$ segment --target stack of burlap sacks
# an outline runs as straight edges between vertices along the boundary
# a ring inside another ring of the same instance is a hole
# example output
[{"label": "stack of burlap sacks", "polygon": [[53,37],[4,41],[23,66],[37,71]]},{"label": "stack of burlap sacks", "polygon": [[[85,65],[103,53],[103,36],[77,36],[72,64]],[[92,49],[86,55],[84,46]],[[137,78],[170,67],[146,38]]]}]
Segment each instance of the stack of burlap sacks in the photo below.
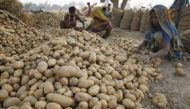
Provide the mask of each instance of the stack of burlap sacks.
[{"label": "stack of burlap sacks", "polygon": [[118,9],[113,9],[112,18],[112,23],[114,27],[117,27],[122,29],[125,30],[139,31],[144,32],[148,29],[149,25],[150,16],[149,15],[149,10],[144,11],[140,10],[139,10],[135,12],[132,9],[123,11]]},{"label": "stack of burlap sacks", "polygon": [[182,17],[179,23],[178,31],[181,32],[185,31],[186,30],[190,29],[190,7],[188,7],[184,9],[182,13]]}]

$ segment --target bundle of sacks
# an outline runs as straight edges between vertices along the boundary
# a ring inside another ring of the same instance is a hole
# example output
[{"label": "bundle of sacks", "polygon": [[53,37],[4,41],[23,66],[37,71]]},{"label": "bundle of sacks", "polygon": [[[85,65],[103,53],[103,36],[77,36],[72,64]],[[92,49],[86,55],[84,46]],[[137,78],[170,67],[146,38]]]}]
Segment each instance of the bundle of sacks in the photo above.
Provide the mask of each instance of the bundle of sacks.
[{"label": "bundle of sacks", "polygon": [[43,33],[34,28],[29,27],[25,24],[21,22],[18,18],[7,12],[6,11],[0,10],[0,36],[1,34],[0,41],[0,52],[5,54],[9,56],[17,54],[20,54],[25,53],[29,50],[36,47],[43,42],[44,42],[50,39],[50,35],[46,34]]},{"label": "bundle of sacks", "polygon": [[190,29],[190,18],[189,20],[190,16],[190,6],[188,7],[186,7],[182,12],[181,18],[179,24],[178,31],[181,32],[185,31],[186,30]]},{"label": "bundle of sacks", "polygon": [[146,32],[144,31],[148,30],[150,23],[150,11],[148,10],[146,10],[143,14],[141,21],[140,27],[140,31],[142,32]]},{"label": "bundle of sacks", "polygon": [[141,9],[135,12],[131,9],[123,11],[124,10],[114,9],[113,8],[112,17],[112,24],[114,27],[118,27],[124,30],[128,30],[137,31],[145,32],[148,28],[150,23],[150,15],[149,10],[144,11],[142,10]]},{"label": "bundle of sacks", "polygon": [[159,59],[146,62],[141,56],[146,54],[148,52],[143,51],[139,54],[133,54],[131,50],[134,47],[135,41],[131,39],[116,38],[117,40],[111,39],[107,42],[100,37],[85,31],[79,32],[72,30],[68,30],[69,32],[63,37],[56,38],[24,54],[7,57],[1,54],[0,73],[0,108],[15,109],[88,109],[140,109],[144,109],[140,102],[145,97],[145,93],[149,91],[149,81],[160,80],[162,76],[159,69],[157,68],[160,63]]}]

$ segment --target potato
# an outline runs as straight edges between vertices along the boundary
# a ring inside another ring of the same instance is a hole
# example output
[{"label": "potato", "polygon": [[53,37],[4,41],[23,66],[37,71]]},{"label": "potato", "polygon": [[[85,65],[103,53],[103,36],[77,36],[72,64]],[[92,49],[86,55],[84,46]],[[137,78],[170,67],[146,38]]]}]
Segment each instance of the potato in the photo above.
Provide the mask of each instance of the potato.
[{"label": "potato", "polygon": [[49,59],[48,62],[48,66],[51,67],[55,66],[56,64],[56,59]]},{"label": "potato", "polygon": [[6,109],[19,109],[19,107],[17,106],[11,106]]},{"label": "potato", "polygon": [[63,95],[52,93],[50,93],[46,96],[47,100],[60,104],[62,107],[68,107],[72,105],[74,101],[69,97],[67,97]]},{"label": "potato", "polygon": [[38,81],[36,78],[31,79],[29,82],[28,80],[28,85],[30,85],[30,86],[34,84]]},{"label": "potato", "polygon": [[50,53],[50,49],[47,45],[43,45],[42,44],[41,49],[44,55],[48,56]]},{"label": "potato", "polygon": [[21,85],[23,85],[27,84],[27,83],[29,80],[29,76],[27,75],[23,75],[21,81]]},{"label": "potato", "polygon": [[83,101],[89,101],[92,97],[92,96],[86,93],[80,92],[78,92],[77,94],[76,92],[75,99],[80,102]]},{"label": "potato", "polygon": [[88,109],[88,103],[85,101],[83,101],[79,103],[78,109]]},{"label": "potato", "polygon": [[112,100],[108,102],[108,107],[111,108],[115,108],[117,105],[117,101],[116,100]]},{"label": "potato", "polygon": [[133,109],[135,108],[135,104],[132,100],[128,99],[123,99],[122,103],[126,108]]},{"label": "potato", "polygon": [[2,73],[1,74],[0,78],[3,79],[8,79],[9,77],[9,72],[6,71]]},{"label": "potato", "polygon": [[17,96],[19,96],[27,90],[27,87],[25,86],[23,86],[19,88],[17,92]]},{"label": "potato", "polygon": [[157,93],[156,93],[152,100],[152,103],[157,106],[162,108],[166,108],[168,103],[167,99],[163,94]]},{"label": "potato", "polygon": [[79,56],[83,58],[84,59],[85,59],[89,58],[90,54],[90,52],[88,51],[80,53],[79,52]]},{"label": "potato", "polygon": [[96,57],[98,62],[105,62],[105,56],[103,55],[97,55]]},{"label": "potato", "polygon": [[37,101],[37,99],[33,96],[26,96],[28,97],[24,98],[23,102],[30,102],[30,104],[34,105]]},{"label": "potato", "polygon": [[122,79],[122,77],[117,71],[113,71],[112,74],[113,79]]},{"label": "potato", "polygon": [[127,76],[126,80],[127,78],[127,82],[130,82],[134,79],[134,75],[130,75],[128,76]]},{"label": "potato", "polygon": [[182,69],[184,68],[176,68],[176,75],[181,76],[185,76],[186,75],[184,70]]},{"label": "potato", "polygon": [[97,61],[96,57],[96,53],[92,52],[89,57],[89,62],[92,63],[96,63],[96,59]]},{"label": "potato", "polygon": [[46,109],[62,109],[62,108],[59,104],[55,103],[48,103],[46,107]]},{"label": "potato", "polygon": [[177,67],[178,67],[182,68],[183,66],[183,64],[179,62],[178,62],[174,65]]},{"label": "potato", "polygon": [[118,105],[115,109],[124,109],[126,108],[122,105]]},{"label": "potato", "polygon": [[75,39],[71,37],[68,37],[66,40],[69,45],[75,45],[76,43]]},{"label": "potato", "polygon": [[15,69],[22,69],[25,65],[23,61],[18,61],[16,62],[11,66]]},{"label": "potato", "polygon": [[112,100],[111,99],[110,96],[109,96],[105,94],[101,93],[96,96],[100,99],[102,99],[108,101]]},{"label": "potato", "polygon": [[40,80],[40,78],[41,80],[43,75],[39,72],[38,71],[37,69],[36,72],[35,71],[34,76],[35,78]]},{"label": "potato", "polygon": [[70,88],[73,93],[75,94],[81,91],[81,89],[77,87],[72,87]]},{"label": "potato", "polygon": [[142,83],[139,87],[139,89],[143,91],[144,93],[148,91],[149,90],[147,86],[143,84]]},{"label": "potato", "polygon": [[0,100],[1,102],[5,100],[8,96],[8,91],[6,90],[0,90]]},{"label": "potato", "polygon": [[30,104],[25,103],[18,109],[33,109]]},{"label": "potato", "polygon": [[58,89],[57,92],[60,94],[64,94],[66,90],[65,88],[60,88],[62,89]]},{"label": "potato", "polygon": [[132,94],[128,93],[128,94],[124,96],[126,97],[124,98],[129,99],[135,102],[136,101],[136,97]]},{"label": "potato", "polygon": [[92,97],[89,101],[89,107],[92,108],[95,104],[99,102],[99,99],[96,97]]},{"label": "potato", "polygon": [[35,103],[35,109],[45,109],[45,108],[47,104],[45,101],[39,101]]},{"label": "potato", "polygon": [[8,82],[9,82],[9,84],[13,85],[19,83],[20,82],[20,78],[18,77],[11,77]]},{"label": "potato", "polygon": [[117,98],[117,102],[118,100],[119,102],[123,100],[123,91],[121,90],[117,90],[115,94],[113,95]]},{"label": "potato", "polygon": [[90,80],[80,79],[78,85],[78,87],[83,88],[88,88],[94,85],[94,81]]},{"label": "potato", "polygon": [[64,59],[60,58],[62,59],[57,60],[57,62],[56,63],[61,66],[64,65],[65,62]]},{"label": "potato", "polygon": [[50,82],[45,82],[43,86],[44,92],[46,94],[54,92],[54,87],[52,83]]},{"label": "potato", "polygon": [[87,79],[94,81],[95,84],[100,84],[101,82],[102,81],[98,79],[94,76],[91,76]]},{"label": "potato", "polygon": [[67,43],[65,39],[58,39],[60,40],[55,39],[54,41],[53,39],[50,43],[53,45],[56,45],[67,46]]},{"label": "potato", "polygon": [[16,97],[11,97],[13,98],[7,98],[3,103],[4,108],[6,108],[12,106],[19,105],[20,101],[20,99]]},{"label": "potato", "polygon": [[8,92],[12,92],[13,91],[13,87],[12,86],[8,84],[4,84],[2,87],[2,90],[7,90]]},{"label": "potato", "polygon": [[73,96],[73,92],[70,90],[65,90],[67,91],[63,94],[68,97],[72,97]]},{"label": "potato", "polygon": [[72,86],[77,86],[79,80],[77,78],[73,77],[69,79],[69,85]]},{"label": "potato", "polygon": [[47,78],[52,77],[54,74],[53,70],[49,69],[47,69],[44,74]]},{"label": "potato", "polygon": [[62,66],[59,71],[58,73],[57,71],[57,76],[62,77],[75,77],[80,78],[82,75],[80,69],[75,68],[77,67],[67,66]]},{"label": "potato", "polygon": [[27,91],[23,93],[20,95],[20,100],[22,100],[28,96],[29,95],[29,91]]},{"label": "potato", "polygon": [[107,86],[107,93],[108,95],[112,95],[116,93],[114,88],[111,86]]},{"label": "potato", "polygon": [[38,71],[42,73],[45,72],[46,69],[47,71],[48,65],[45,61],[40,61],[42,62],[39,62],[37,67]]},{"label": "potato", "polygon": [[148,78],[144,76],[140,76],[138,79],[138,83],[146,85],[148,82]]},{"label": "potato", "polygon": [[107,93],[107,89],[105,85],[101,85],[100,88],[100,92],[103,93]]},{"label": "potato", "polygon": [[60,82],[63,86],[68,86],[68,79],[66,78],[62,78],[61,77]]},{"label": "potato", "polygon": [[34,97],[38,99],[44,96],[44,92],[43,89],[39,89],[34,92]]},{"label": "potato", "polygon": [[14,77],[21,77],[23,73],[23,70],[21,69],[17,69],[14,73]]},{"label": "potato", "polygon": [[92,96],[94,96],[98,94],[100,89],[101,88],[97,85],[95,85],[93,86],[88,89],[88,93]]}]

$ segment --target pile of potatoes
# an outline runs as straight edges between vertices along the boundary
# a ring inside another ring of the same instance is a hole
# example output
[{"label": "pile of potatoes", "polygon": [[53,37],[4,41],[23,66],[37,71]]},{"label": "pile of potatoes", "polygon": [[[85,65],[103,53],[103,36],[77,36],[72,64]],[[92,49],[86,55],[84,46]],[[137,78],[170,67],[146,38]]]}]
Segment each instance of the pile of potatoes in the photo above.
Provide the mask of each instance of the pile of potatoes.
[{"label": "pile of potatoes", "polygon": [[34,28],[26,26],[27,25],[23,23],[18,19],[11,14],[5,11],[0,11],[0,37],[0,52],[8,55],[9,56],[13,55],[26,53],[27,51],[32,49],[38,46],[43,42],[47,41],[49,40],[51,36],[47,34],[41,32]]},{"label": "pile of potatoes", "polygon": [[59,15],[55,13],[46,12],[42,12],[40,13],[35,13],[31,16],[34,18],[34,26],[37,28],[41,28],[39,29],[44,28],[54,27],[58,27],[60,26],[60,22],[64,17],[64,13],[59,13]]},{"label": "pile of potatoes", "polygon": [[[131,39],[126,39],[118,38],[118,40],[113,40],[107,41],[107,42],[98,36],[89,33],[85,31],[79,32],[73,30],[69,30],[68,34],[65,34],[65,37],[58,37],[36,48],[29,51],[25,54],[15,55],[11,57],[7,57],[4,55],[0,55],[1,64],[0,65],[0,108],[13,109],[144,109],[140,102],[145,97],[145,93],[149,91],[149,82],[155,80],[159,81],[162,77],[160,71],[156,66],[160,63],[155,63],[155,60],[151,60],[147,63],[142,60],[141,56],[146,54],[144,51],[139,54],[133,54],[131,50],[135,42]],[[117,41],[122,44],[117,44]],[[114,42],[115,44],[109,44]]]}]

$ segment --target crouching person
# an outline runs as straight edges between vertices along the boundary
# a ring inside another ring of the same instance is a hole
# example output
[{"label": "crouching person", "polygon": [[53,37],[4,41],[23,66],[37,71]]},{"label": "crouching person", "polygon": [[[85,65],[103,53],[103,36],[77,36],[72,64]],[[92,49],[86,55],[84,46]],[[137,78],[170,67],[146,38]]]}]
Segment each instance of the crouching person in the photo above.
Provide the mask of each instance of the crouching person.
[{"label": "crouching person", "polygon": [[166,7],[165,7],[161,5],[156,5],[150,12],[150,24],[151,24],[149,29],[145,34],[145,38],[143,42],[139,45],[138,49],[143,49],[141,48],[146,47],[153,52],[153,53],[149,55],[149,58],[162,57],[168,56],[170,60],[171,59],[177,60],[180,59],[182,56],[182,51],[181,53],[182,44],[176,29],[173,23],[172,22]]},{"label": "crouching person", "polygon": [[[70,7],[69,8],[69,13],[65,15],[63,22],[62,20],[60,24],[62,30],[63,29],[72,29],[72,28],[76,30],[81,31],[85,28],[84,26],[84,22],[76,13],[76,9],[74,6]],[[79,20],[83,25],[83,27],[77,27],[77,20]]]},{"label": "crouching person", "polygon": [[97,33],[95,32],[99,32],[106,31],[105,36],[104,34],[103,38],[106,38],[110,36],[112,30],[112,26],[110,22],[105,16],[102,12],[100,8],[95,8],[92,12],[93,19],[90,25],[87,29],[88,30]]}]

